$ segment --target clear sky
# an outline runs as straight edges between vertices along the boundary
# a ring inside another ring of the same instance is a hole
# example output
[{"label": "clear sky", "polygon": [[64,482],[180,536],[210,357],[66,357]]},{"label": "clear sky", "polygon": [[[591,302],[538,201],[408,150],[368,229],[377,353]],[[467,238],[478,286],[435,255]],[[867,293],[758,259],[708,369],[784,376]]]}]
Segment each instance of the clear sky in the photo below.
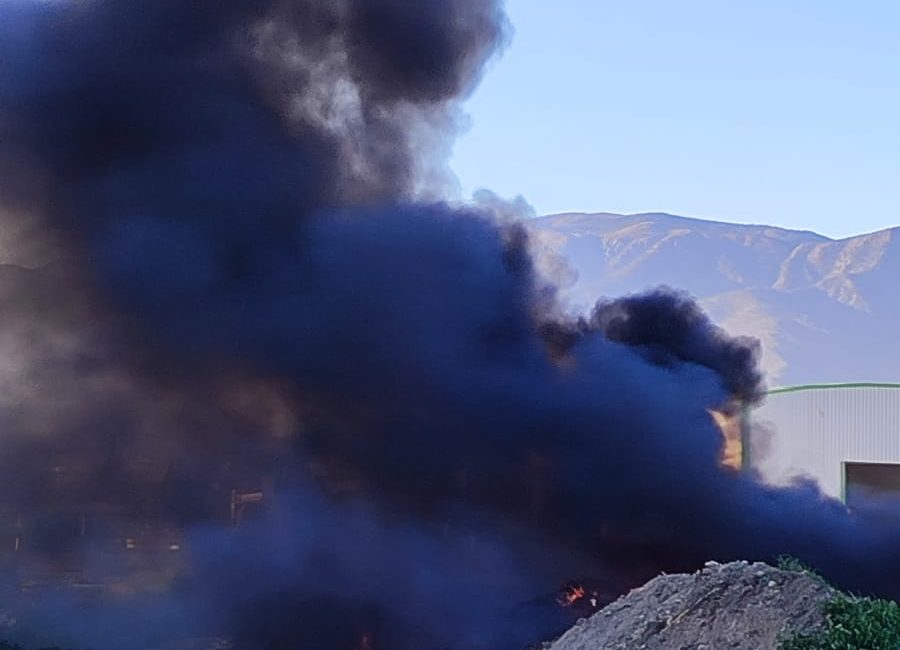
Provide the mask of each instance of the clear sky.
[{"label": "clear sky", "polygon": [[666,212],[690,216],[815,230],[836,238],[900,224],[900,1],[886,0],[506,0],[515,33],[503,57],[490,67],[479,89],[467,104],[472,124],[457,144],[453,165],[466,193],[485,186],[504,196],[524,195],[540,214],[563,211]]}]

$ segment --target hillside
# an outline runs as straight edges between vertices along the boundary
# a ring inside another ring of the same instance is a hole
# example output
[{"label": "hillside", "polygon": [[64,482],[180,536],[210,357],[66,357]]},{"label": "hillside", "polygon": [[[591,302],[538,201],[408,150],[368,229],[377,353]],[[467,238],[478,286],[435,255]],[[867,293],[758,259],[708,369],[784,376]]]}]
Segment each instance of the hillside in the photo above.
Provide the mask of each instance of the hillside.
[{"label": "hillside", "polygon": [[696,296],[717,321],[732,333],[758,337],[764,345],[763,363],[772,385],[845,381],[900,381],[900,345],[896,332],[900,317],[900,227],[835,241],[813,232],[787,230],[763,225],[742,225],[692,219],[659,213],[628,215],[598,213],[594,214],[560,214],[533,219],[529,223],[542,246],[565,259],[577,276],[564,294],[575,310],[587,310],[598,298],[639,291],[662,284],[683,289]]}]

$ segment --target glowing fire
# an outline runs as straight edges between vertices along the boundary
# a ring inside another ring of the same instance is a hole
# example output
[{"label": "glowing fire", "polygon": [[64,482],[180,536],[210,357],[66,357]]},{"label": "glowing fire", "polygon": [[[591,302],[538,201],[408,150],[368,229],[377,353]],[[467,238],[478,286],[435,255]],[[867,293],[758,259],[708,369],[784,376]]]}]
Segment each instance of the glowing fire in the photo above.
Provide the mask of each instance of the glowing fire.
[{"label": "glowing fire", "polygon": [[592,609],[596,609],[599,602],[599,594],[595,591],[590,591],[582,585],[573,583],[562,588],[557,597],[557,601],[560,606],[564,608],[569,608],[577,606],[581,607],[588,606]]},{"label": "glowing fire", "polygon": [[741,427],[741,420],[740,416],[728,415],[715,411],[710,411],[710,414],[723,435],[725,442],[722,453],[721,462],[723,466],[739,470],[743,467],[743,441]]},{"label": "glowing fire", "polygon": [[569,607],[586,596],[586,590],[580,586],[572,586],[562,590],[564,591],[560,594],[559,601],[563,607]]}]

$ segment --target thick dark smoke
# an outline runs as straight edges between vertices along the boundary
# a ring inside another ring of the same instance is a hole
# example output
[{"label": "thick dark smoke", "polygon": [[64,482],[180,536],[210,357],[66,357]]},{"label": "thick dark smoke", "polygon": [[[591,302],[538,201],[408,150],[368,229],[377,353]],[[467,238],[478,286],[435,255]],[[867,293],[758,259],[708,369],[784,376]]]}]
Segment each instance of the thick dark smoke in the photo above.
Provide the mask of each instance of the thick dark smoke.
[{"label": "thick dark smoke", "polygon": [[[900,524],[882,513],[877,522],[855,517],[808,486],[774,490],[721,466],[723,440],[707,411],[751,404],[761,395],[755,343],[725,337],[688,298],[669,290],[600,303],[589,317],[575,322],[563,316],[551,287],[535,273],[524,229],[478,209],[453,208],[438,201],[447,178],[440,159],[464,98],[508,32],[499,2],[483,0],[13,0],[0,4],[0,196],[9,232],[31,250],[53,251],[58,263],[41,269],[1,268],[8,370],[3,374],[4,500],[12,518],[44,510],[114,514],[121,526],[181,535],[188,564],[162,592],[83,602],[71,597],[49,598],[23,613],[14,631],[25,639],[121,650],[152,648],[179,637],[225,635],[241,650],[384,648],[514,649],[549,636],[567,621],[552,596],[569,579],[591,579],[619,591],[663,569],[691,568],[709,559],[770,559],[785,552],[798,556],[851,587],[899,596]],[[50,566],[67,552],[105,581],[135,571],[98,542],[60,550],[49,534],[25,539]],[[266,508],[235,531],[228,529],[230,493],[263,489]]]}]

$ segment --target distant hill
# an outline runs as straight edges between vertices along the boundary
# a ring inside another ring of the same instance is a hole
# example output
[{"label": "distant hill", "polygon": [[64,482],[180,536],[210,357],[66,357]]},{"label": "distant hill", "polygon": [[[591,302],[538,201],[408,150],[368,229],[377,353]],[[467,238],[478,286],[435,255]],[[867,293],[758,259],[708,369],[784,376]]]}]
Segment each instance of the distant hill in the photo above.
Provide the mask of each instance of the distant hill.
[{"label": "distant hill", "polygon": [[635,292],[663,284],[685,290],[697,297],[715,320],[732,333],[759,337],[764,347],[763,363],[771,385],[847,381],[900,381],[900,227],[840,240],[805,231],[795,231],[761,225],[742,225],[686,218],[662,213],[626,215],[605,213],[587,214],[548,215],[527,222],[545,248],[565,259],[578,276],[565,294],[575,309],[586,310],[599,298]]}]

